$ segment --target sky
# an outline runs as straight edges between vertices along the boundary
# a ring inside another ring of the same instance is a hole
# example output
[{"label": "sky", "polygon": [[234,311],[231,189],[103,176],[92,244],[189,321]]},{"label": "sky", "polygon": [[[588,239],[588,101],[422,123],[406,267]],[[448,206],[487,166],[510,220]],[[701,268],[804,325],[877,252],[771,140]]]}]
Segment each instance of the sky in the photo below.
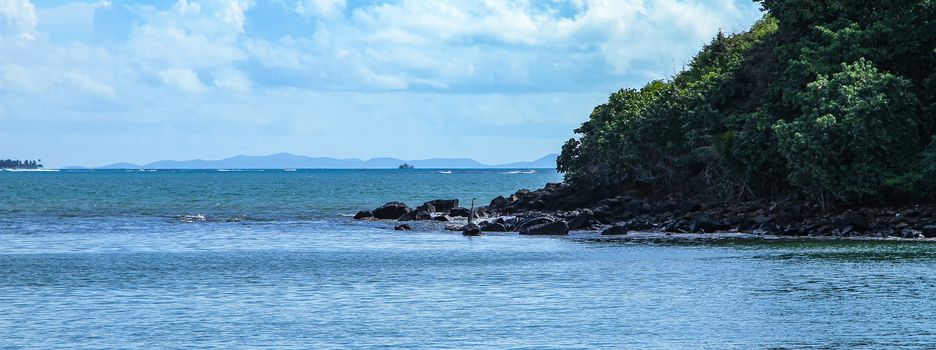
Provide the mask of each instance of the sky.
[{"label": "sky", "polygon": [[284,152],[313,156],[369,158],[387,156],[401,158],[468,157],[490,164],[535,159],[557,151],[597,104],[603,103],[611,92],[675,74],[717,31],[739,32],[761,17],[759,5],[749,0],[282,0],[74,1],[0,0],[0,158],[41,159],[48,168],[75,165],[97,166],[117,162],[146,163],[163,159],[217,159],[239,154],[260,155]]}]

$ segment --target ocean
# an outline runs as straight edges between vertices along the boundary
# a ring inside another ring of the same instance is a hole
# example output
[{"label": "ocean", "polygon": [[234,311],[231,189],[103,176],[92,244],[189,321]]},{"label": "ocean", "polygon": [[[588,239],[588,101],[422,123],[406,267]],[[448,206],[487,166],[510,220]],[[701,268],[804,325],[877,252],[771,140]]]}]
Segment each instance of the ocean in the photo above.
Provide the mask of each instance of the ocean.
[{"label": "ocean", "polygon": [[88,348],[92,349],[165,348],[420,349],[622,349],[847,349],[936,348],[936,243],[929,241],[872,240],[762,239],[730,235],[678,237],[648,234],[645,238],[608,241],[593,232],[575,232],[567,237],[526,237],[511,233],[469,238],[443,229],[444,224],[419,222],[415,231],[392,231],[393,222],[353,221],[350,215],[395,199],[414,206],[433,198],[458,198],[466,208],[474,197],[480,206],[494,197],[562,180],[552,170],[301,170],[219,171],[212,170],[0,172],[0,348]]}]

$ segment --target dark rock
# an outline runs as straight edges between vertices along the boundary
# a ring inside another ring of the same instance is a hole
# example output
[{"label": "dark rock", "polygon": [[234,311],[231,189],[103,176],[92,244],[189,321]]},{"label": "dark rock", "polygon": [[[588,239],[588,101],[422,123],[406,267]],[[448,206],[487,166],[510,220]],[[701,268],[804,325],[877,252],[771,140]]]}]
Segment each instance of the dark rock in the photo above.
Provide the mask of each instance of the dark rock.
[{"label": "dark rock", "polygon": [[441,215],[439,216],[433,217],[432,220],[442,222],[447,222],[451,220],[446,216],[444,215]]},{"label": "dark rock", "polygon": [[627,225],[621,224],[617,224],[606,229],[601,232],[601,235],[625,235],[629,233],[629,231]]},{"label": "dark rock", "polygon": [[568,225],[570,230],[588,229],[592,226],[594,219],[594,215],[591,209],[583,209],[575,213],[576,214],[570,218]]},{"label": "dark rock", "polygon": [[901,237],[904,238],[925,238],[925,235],[920,231],[912,229],[905,229],[900,231],[901,233]]},{"label": "dark rock", "polygon": [[491,201],[489,205],[490,209],[495,210],[499,210],[505,208],[509,205],[509,202],[506,198],[502,196],[498,196]]},{"label": "dark rock", "polygon": [[467,218],[470,214],[470,209],[461,207],[456,207],[449,210],[448,213],[449,216],[458,217],[463,217]]},{"label": "dark rock", "polygon": [[522,199],[527,198],[531,195],[531,191],[527,189],[521,189],[516,192],[511,196],[510,201],[512,202],[516,202]]},{"label": "dark rock", "polygon": [[690,232],[697,232],[709,233],[717,231],[719,229],[720,225],[712,215],[707,213],[700,213],[693,216],[692,221],[691,227],[689,229]]},{"label": "dark rock", "polygon": [[396,226],[395,226],[394,230],[403,231],[408,231],[412,230],[412,227],[410,225],[406,224],[401,224]]},{"label": "dark rock", "polygon": [[487,217],[490,215],[490,211],[488,207],[489,206],[481,206],[476,208],[475,209],[473,217],[474,218],[480,218]]},{"label": "dark rock", "polygon": [[567,235],[569,231],[568,225],[563,221],[555,221],[553,222],[540,224],[529,226],[521,230],[519,234],[526,235]]},{"label": "dark rock", "polygon": [[594,215],[597,219],[602,220],[611,218],[615,214],[613,209],[612,209],[607,205],[602,205],[592,209]]},{"label": "dark rock", "polygon": [[479,236],[483,233],[482,232],[480,228],[477,224],[468,224],[462,227],[462,234],[466,236]]},{"label": "dark rock", "polygon": [[435,212],[439,212],[443,213],[453,209],[454,208],[458,207],[459,202],[457,199],[453,199],[447,200],[438,199],[424,203],[427,205],[431,205],[435,208]]},{"label": "dark rock", "polygon": [[373,213],[370,211],[359,211],[352,219],[359,220],[369,219],[373,218]]},{"label": "dark rock", "polygon": [[671,200],[663,202],[657,202],[654,204],[652,206],[651,212],[655,214],[661,214],[665,213],[674,212],[677,205],[676,201]]},{"label": "dark rock", "polygon": [[515,227],[515,231],[522,231],[529,227],[542,224],[551,223],[555,221],[555,219],[551,217],[545,216],[536,217],[524,220],[519,222]]},{"label": "dark rock", "polygon": [[923,235],[927,238],[931,238],[936,237],[936,224],[932,225],[929,225],[923,226],[921,231]]},{"label": "dark rock", "polygon": [[628,202],[623,206],[624,210],[633,213],[638,214],[645,210],[643,209],[644,205],[644,201],[635,199]]},{"label": "dark rock", "polygon": [[481,231],[486,232],[508,232],[507,228],[504,223],[496,222],[483,222],[480,226]]},{"label": "dark rock", "polygon": [[399,202],[388,202],[382,206],[372,211],[373,216],[378,219],[391,219],[395,220],[410,212],[410,208],[406,204]]},{"label": "dark rock", "polygon": [[680,202],[675,206],[674,211],[681,214],[695,212],[701,210],[702,206],[697,202],[689,200],[685,200]]},{"label": "dark rock", "polygon": [[804,235],[804,231],[799,227],[795,226],[789,226],[780,231],[779,234],[785,236],[802,236]]},{"label": "dark rock", "polygon": [[416,211],[423,211],[431,213],[440,212],[429,202],[427,202],[419,206],[414,209]]},{"label": "dark rock", "polygon": [[869,227],[867,220],[863,215],[856,213],[848,213],[841,218],[837,223],[837,228],[842,229],[851,226],[853,230],[860,232],[866,231]]},{"label": "dark rock", "polygon": [[757,228],[759,228],[765,224],[772,222],[773,220],[771,217],[760,215],[749,218],[747,223]]},{"label": "dark rock", "polygon": [[402,221],[421,221],[433,219],[430,213],[424,210],[415,210],[407,213],[402,216],[397,220]]}]

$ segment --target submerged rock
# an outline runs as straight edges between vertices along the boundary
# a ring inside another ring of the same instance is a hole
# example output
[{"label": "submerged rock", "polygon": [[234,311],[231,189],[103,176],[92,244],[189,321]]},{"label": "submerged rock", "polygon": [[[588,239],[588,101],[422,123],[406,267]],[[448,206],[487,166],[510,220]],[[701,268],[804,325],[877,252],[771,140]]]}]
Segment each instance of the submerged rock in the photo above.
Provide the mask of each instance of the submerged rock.
[{"label": "submerged rock", "polygon": [[401,202],[388,202],[382,206],[372,211],[373,217],[377,219],[394,220],[401,218],[404,215],[410,212],[410,208],[405,204]]},{"label": "submerged rock", "polygon": [[480,229],[485,232],[507,232],[508,230],[506,226],[503,222],[489,222],[485,221],[480,224]]},{"label": "submerged rock", "polygon": [[569,228],[567,224],[563,221],[556,221],[552,222],[529,226],[521,230],[520,233],[522,235],[567,235],[569,232]]},{"label": "submerged rock", "polygon": [[521,232],[525,230],[530,227],[538,225],[551,223],[557,221],[553,218],[548,216],[541,216],[537,217],[531,218],[518,222],[514,230]]},{"label": "submerged rock", "polygon": [[927,238],[931,238],[936,237],[936,225],[927,225],[922,228],[922,234]]},{"label": "submerged rock", "polygon": [[606,229],[601,232],[601,235],[625,235],[629,233],[628,227],[625,225],[618,224],[610,227]]},{"label": "submerged rock", "polygon": [[483,233],[482,232],[480,228],[477,224],[468,224],[462,227],[462,234],[466,236],[479,236]]},{"label": "submerged rock", "polygon": [[412,227],[410,225],[406,224],[401,224],[394,227],[394,230],[403,231],[408,231],[412,230]]},{"label": "submerged rock", "polygon": [[402,216],[397,220],[402,221],[421,221],[433,219],[430,213],[424,210],[415,210],[407,213]]}]

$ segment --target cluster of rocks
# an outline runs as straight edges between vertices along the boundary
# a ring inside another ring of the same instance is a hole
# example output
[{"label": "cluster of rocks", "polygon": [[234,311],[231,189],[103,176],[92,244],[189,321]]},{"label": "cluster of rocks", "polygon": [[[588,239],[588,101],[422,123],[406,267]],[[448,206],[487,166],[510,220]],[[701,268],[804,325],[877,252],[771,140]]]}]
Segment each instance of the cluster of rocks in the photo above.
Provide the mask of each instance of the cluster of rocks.
[{"label": "cluster of rocks", "polygon": [[532,235],[565,235],[571,230],[598,230],[604,235],[622,235],[637,231],[676,233],[744,232],[757,234],[787,236],[840,236],[923,238],[936,237],[936,205],[920,205],[896,208],[879,207],[825,211],[815,206],[798,203],[755,201],[738,203],[702,202],[675,194],[660,198],[641,196],[636,193],[612,196],[598,192],[592,193],[570,188],[563,184],[553,183],[534,191],[524,189],[508,196],[500,196],[470,214],[468,209],[458,207],[458,200],[434,200],[412,209],[400,202],[391,202],[374,210],[358,213],[355,219],[392,219],[401,221],[424,220],[450,221],[454,217],[480,219],[477,223],[464,226],[452,225],[449,229],[463,231],[467,236],[486,232],[515,232]]},{"label": "cluster of rocks", "polygon": [[[445,222],[450,221],[454,218],[461,217],[466,218],[471,214],[469,209],[457,206],[460,202],[456,199],[447,200],[439,199],[427,202],[415,208],[408,207],[405,203],[399,202],[389,202],[375,209],[367,211],[360,211],[353,218],[357,220],[384,220],[415,221],[432,220]],[[484,211],[476,211],[474,215],[476,217]]]},{"label": "cluster of rocks", "polygon": [[936,205],[918,205],[899,207],[842,208],[828,211],[823,210],[816,205],[805,205],[800,202],[781,202],[753,201],[737,203],[713,202],[702,202],[675,194],[664,197],[648,197],[633,193],[610,197],[602,193],[584,193],[561,184],[550,184],[542,189],[534,191],[521,190],[514,194],[504,210],[513,213],[544,212],[562,216],[568,221],[569,213],[577,213],[579,221],[587,217],[592,224],[578,229],[598,228],[605,235],[621,235],[636,231],[683,233],[741,232],[757,234],[784,236],[806,236],[931,238],[936,237]]},{"label": "cluster of rocks", "polygon": [[[549,189],[534,191],[522,190],[508,197],[499,196],[486,205],[479,206],[473,210],[458,206],[458,199],[444,200],[440,199],[427,202],[413,209],[401,202],[389,202],[372,210],[358,212],[353,218],[357,220],[396,220],[401,222],[412,221],[426,221],[430,220],[444,222],[454,221],[458,219],[471,219],[467,225],[448,225],[447,229],[461,231],[466,235],[479,235],[483,232],[516,232],[526,235],[566,235],[571,230],[595,229],[599,223],[594,219],[592,211],[588,209],[569,211],[558,211],[549,213],[534,211],[518,212],[518,208],[527,204],[532,197],[540,195],[546,191],[555,190],[551,183]],[[398,230],[413,230],[412,226],[406,223],[401,223],[394,227]],[[470,221],[478,219],[476,223]]]}]

